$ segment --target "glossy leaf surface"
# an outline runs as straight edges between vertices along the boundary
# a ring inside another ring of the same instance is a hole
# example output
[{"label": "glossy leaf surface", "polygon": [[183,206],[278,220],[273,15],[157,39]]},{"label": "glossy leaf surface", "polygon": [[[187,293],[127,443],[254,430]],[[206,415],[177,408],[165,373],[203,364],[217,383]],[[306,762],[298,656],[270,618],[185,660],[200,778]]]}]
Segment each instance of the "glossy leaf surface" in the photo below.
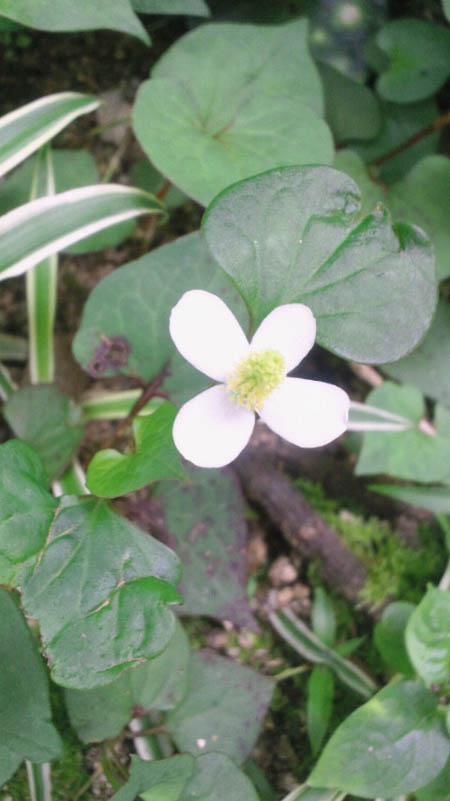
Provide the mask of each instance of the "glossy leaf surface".
[{"label": "glossy leaf surface", "polygon": [[255,630],[257,624],[250,609],[245,591],[247,579],[247,540],[244,501],[233,474],[225,471],[208,471],[191,467],[186,471],[188,480],[184,482],[166,482],[157,486],[151,498],[156,500],[156,511],[162,520],[162,535],[167,545],[175,550],[183,565],[183,581],[179,589],[184,598],[181,614],[194,615],[205,615],[223,620],[227,619],[239,626],[245,626]]},{"label": "glossy leaf surface", "polygon": [[428,686],[436,684],[445,684],[450,678],[450,591],[429,587],[426,594],[412,614],[408,622],[406,633],[406,643],[410,659],[418,674]]},{"label": "glossy leaf surface", "polygon": [[213,652],[201,651],[192,655],[189,674],[187,694],[179,706],[167,714],[165,724],[178,749],[190,753],[194,756],[215,751],[226,754],[240,764],[249,754],[255,742],[272,696],[274,685],[272,681],[249,668],[240,665]]},{"label": "glossy leaf surface", "polygon": [[399,796],[419,788],[433,779],[443,768],[450,752],[450,740],[445,734],[441,718],[437,712],[437,699],[421,684],[410,681],[403,681],[384,688],[376,696],[354,712],[340,725],[326,746],[308,781],[315,786],[335,787],[366,798]]},{"label": "glossy leaf surface", "polygon": [[140,143],[155,166],[177,186],[205,206],[225,187],[248,176],[282,164],[330,162],[334,156],[330,131],[322,119],[323,105],[320,78],[307,48],[307,24],[305,19],[298,19],[285,25],[265,26],[230,24],[207,24],[183,36],[166,52],[153,69],[151,79],[140,87],[133,113],[133,126]]},{"label": "glossy leaf surface", "polygon": [[403,224],[392,227],[389,215],[382,208],[355,224],[360,198],[356,185],[344,174],[327,167],[294,167],[270,171],[225,190],[211,205],[204,219],[204,229],[211,252],[239,288],[257,324],[276,306],[287,303],[302,302],[311,308],[317,320],[317,339],[320,344],[344,357],[367,362],[395,359],[396,355],[411,350],[425,332],[435,307],[435,289],[434,260],[430,244],[418,229]]},{"label": "glossy leaf surface", "polygon": [[150,415],[136,418],[133,422],[133,431],[136,443],[135,452],[123,454],[113,449],[98,451],[90,462],[86,481],[88,489],[97,496],[111,498],[131,492],[158,480],[173,478],[183,479],[185,475],[181,465],[180,458],[172,440],[172,427],[176,412],[172,404],[165,403]]}]

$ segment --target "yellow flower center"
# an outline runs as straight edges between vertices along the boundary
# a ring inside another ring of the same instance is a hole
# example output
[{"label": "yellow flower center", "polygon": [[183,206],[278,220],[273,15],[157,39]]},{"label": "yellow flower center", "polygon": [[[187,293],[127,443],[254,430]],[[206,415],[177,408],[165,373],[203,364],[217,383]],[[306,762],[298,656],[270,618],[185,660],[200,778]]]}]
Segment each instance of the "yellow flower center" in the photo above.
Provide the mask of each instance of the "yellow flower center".
[{"label": "yellow flower center", "polygon": [[279,387],[285,375],[285,362],[283,356],[276,350],[268,349],[261,352],[255,352],[251,353],[240,361],[232,373],[227,376],[227,389],[233,401],[249,410],[258,411],[271,393]]}]

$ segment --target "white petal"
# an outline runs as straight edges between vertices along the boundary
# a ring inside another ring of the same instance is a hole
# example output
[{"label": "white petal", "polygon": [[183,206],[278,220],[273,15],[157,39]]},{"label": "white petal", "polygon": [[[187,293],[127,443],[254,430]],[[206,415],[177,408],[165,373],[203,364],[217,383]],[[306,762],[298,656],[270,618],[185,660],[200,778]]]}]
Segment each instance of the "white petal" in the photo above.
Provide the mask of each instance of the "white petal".
[{"label": "white petal", "polygon": [[286,373],[290,372],[306,355],[313,346],[316,333],[316,321],[309,307],[302,304],[286,304],[276,308],[261,322],[249,346],[252,351],[259,351],[267,349],[273,349],[279,351],[285,359]]},{"label": "white petal", "polygon": [[232,403],[223,384],[209,389],[199,394],[182,406],[175,420],[173,428],[173,437],[176,447],[186,459],[201,467],[221,467],[233,461],[245,447],[252,433],[255,421],[254,413]]},{"label": "white petal", "polygon": [[177,348],[184,358],[200,371],[217,381],[225,381],[227,376],[241,359],[247,355],[249,347],[246,336],[235,317],[223,301],[214,294],[201,290],[192,290],[185,293],[172,310],[170,320],[170,334]]},{"label": "white petal", "polygon": [[260,417],[273,431],[291,443],[303,447],[317,447],[327,444],[339,436],[346,430],[350,400],[347,394],[337,386],[322,382],[287,377],[279,389],[272,393],[260,411]]}]

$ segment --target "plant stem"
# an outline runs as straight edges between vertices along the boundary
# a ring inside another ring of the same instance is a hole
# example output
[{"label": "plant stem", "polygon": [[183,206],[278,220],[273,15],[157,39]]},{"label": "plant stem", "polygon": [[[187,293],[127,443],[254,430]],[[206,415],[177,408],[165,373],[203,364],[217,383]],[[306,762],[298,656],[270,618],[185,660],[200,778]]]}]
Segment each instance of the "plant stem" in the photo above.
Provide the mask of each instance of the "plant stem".
[{"label": "plant stem", "polygon": [[302,665],[296,667],[288,668],[271,677],[276,683],[278,683],[287,679],[311,670],[311,667],[308,665]]},{"label": "plant stem", "polygon": [[450,124],[450,111],[447,111],[433,122],[429,125],[414,134],[402,143],[381,156],[370,162],[369,167],[378,167],[387,161],[393,158],[406,150],[418,142],[449,124]]},{"label": "plant stem", "polygon": [[5,401],[15,392],[17,388],[14,382],[10,376],[9,371],[0,362],[0,399]]},{"label": "plant stem", "polygon": [[118,425],[115,431],[111,441],[104,446],[106,448],[110,447],[113,442],[124,435],[134,419],[150,400],[150,399],[159,394],[158,390],[161,385],[169,374],[168,365],[165,365],[160,374],[153,379],[144,387],[140,396],[133,405],[127,416],[122,419]]}]

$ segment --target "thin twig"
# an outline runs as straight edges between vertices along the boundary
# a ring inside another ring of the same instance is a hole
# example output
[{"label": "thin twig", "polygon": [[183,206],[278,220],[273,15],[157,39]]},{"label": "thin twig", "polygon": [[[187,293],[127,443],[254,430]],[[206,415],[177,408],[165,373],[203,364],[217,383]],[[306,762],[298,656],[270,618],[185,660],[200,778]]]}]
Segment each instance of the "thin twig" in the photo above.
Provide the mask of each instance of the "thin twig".
[{"label": "thin twig", "polygon": [[170,372],[169,371],[167,363],[158,376],[144,386],[142,393],[133,405],[127,416],[120,421],[116,428],[112,437],[104,447],[109,448],[117,440],[124,436],[134,419],[149,401],[152,397],[160,396],[158,390]]},{"label": "thin twig", "polygon": [[406,150],[418,142],[449,124],[450,124],[450,111],[447,111],[433,122],[429,125],[414,134],[402,143],[381,156],[378,157],[369,163],[369,167],[378,167],[387,161],[393,158]]}]

